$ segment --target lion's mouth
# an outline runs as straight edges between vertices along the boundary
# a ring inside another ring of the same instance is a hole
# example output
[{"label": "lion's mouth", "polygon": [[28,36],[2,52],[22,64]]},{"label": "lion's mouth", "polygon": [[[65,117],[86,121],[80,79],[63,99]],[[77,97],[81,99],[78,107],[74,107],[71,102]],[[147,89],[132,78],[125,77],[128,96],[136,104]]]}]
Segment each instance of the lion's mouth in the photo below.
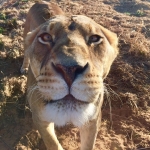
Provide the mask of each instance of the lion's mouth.
[{"label": "lion's mouth", "polygon": [[64,101],[68,102],[77,103],[83,104],[87,104],[90,102],[87,102],[77,99],[73,96],[70,94],[67,95],[61,99],[55,100],[45,100],[46,103],[56,103]]}]

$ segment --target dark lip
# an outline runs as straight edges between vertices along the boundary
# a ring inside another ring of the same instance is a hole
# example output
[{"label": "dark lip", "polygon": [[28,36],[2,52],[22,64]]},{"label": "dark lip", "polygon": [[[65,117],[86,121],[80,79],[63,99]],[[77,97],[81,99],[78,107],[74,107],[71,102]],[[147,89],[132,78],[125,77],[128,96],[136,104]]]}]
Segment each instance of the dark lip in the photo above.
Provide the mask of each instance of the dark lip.
[{"label": "dark lip", "polygon": [[45,102],[50,103],[55,103],[63,101],[69,101],[75,103],[88,104],[89,102],[82,101],[77,99],[73,96],[70,94],[69,94],[64,97],[64,98],[56,100],[45,100]]}]

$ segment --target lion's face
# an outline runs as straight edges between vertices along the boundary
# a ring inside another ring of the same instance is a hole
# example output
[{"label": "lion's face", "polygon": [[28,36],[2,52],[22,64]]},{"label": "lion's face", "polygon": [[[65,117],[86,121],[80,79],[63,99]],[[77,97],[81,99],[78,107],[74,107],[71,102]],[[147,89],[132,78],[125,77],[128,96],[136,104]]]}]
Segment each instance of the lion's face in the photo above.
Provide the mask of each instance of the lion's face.
[{"label": "lion's face", "polygon": [[40,115],[42,119],[48,121],[53,122],[57,125],[63,125],[70,122],[78,126],[85,124],[89,120],[94,119],[95,114],[99,108],[100,103],[102,103],[100,98],[103,94],[104,89],[103,84],[103,80],[108,73],[111,65],[113,61],[117,54],[116,46],[117,40],[116,35],[107,30],[99,25],[91,19],[87,17],[83,16],[73,16],[69,17],[61,16],[56,16],[51,19],[32,32],[27,35],[26,42],[30,55],[30,63],[31,69],[37,82],[37,88],[43,101],[43,107],[41,110]]}]

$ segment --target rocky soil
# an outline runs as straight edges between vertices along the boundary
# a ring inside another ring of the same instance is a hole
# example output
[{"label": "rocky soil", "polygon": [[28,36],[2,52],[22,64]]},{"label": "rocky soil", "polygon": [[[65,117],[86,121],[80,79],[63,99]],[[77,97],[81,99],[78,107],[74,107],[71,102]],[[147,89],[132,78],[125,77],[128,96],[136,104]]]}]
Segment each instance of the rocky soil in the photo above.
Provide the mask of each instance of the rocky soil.
[{"label": "rocky soil", "polygon": [[[105,85],[106,89],[105,94],[105,98],[102,110],[102,124],[98,134],[96,143],[95,150],[150,150],[150,0],[81,0],[57,0],[53,2],[58,3],[63,10],[68,14],[82,14],[90,17],[100,24],[118,34],[119,40],[119,45],[120,53],[112,67],[110,73],[105,81]],[[8,1],[0,1],[0,150],[44,150],[45,148],[39,134],[35,128],[32,122],[30,109],[25,99],[26,83],[26,76],[20,74],[20,69],[23,59],[23,40],[22,36],[26,15],[30,7],[34,4],[34,0],[10,0]],[[74,127],[64,127],[56,130],[60,142],[63,146],[65,150],[78,150],[80,146],[80,142],[78,129]]]}]

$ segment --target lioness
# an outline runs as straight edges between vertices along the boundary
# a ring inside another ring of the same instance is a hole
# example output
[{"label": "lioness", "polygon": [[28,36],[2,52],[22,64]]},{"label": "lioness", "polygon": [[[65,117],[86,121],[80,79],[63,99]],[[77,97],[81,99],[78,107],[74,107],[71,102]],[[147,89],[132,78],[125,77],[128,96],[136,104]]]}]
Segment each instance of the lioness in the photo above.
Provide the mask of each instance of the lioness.
[{"label": "lioness", "polygon": [[33,120],[41,135],[48,150],[63,150],[63,149],[56,137],[54,130],[54,123],[58,126],[63,126],[70,123],[80,128],[81,150],[91,150],[93,149],[99,127],[101,120],[101,109],[103,101],[104,88],[103,81],[106,77],[110,69],[110,67],[117,55],[118,51],[117,47],[118,41],[116,34],[106,29],[88,17],[80,15],[65,16],[62,10],[54,3],[40,2],[32,6],[27,16],[24,32],[25,46],[25,56],[23,65],[21,69],[22,72],[26,72],[29,64],[27,88],[28,92],[27,96],[32,112]]}]

